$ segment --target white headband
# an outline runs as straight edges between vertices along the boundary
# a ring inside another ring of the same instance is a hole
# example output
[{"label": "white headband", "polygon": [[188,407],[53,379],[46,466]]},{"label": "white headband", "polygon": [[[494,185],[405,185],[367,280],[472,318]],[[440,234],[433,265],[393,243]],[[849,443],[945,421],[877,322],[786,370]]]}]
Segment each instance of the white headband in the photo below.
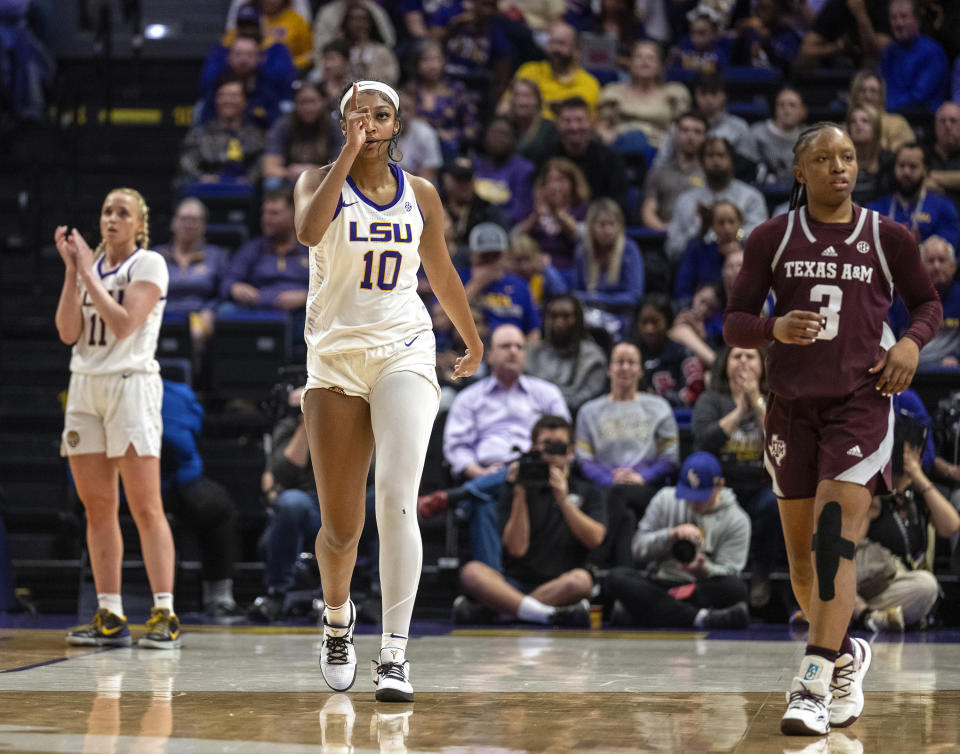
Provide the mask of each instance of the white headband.
[{"label": "white headband", "polygon": [[[386,95],[393,105],[395,110],[399,110],[399,98],[397,92],[390,86],[378,81],[367,80],[356,82],[358,94],[365,91],[377,91]],[[340,103],[340,109],[341,115],[345,115],[345,108],[351,99],[353,91],[352,85],[350,88],[343,96]]]}]

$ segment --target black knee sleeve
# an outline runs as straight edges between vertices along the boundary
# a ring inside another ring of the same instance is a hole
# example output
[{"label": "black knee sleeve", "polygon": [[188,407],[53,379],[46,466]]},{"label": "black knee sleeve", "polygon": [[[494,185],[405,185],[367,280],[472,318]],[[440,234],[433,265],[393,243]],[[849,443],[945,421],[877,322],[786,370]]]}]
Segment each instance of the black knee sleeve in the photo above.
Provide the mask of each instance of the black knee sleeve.
[{"label": "black knee sleeve", "polygon": [[838,502],[832,501],[825,505],[818,519],[817,530],[813,535],[812,549],[815,553],[815,564],[819,587],[819,598],[824,602],[832,600],[835,595],[835,578],[841,557],[853,560],[855,551],[855,543],[842,537],[842,508]]}]

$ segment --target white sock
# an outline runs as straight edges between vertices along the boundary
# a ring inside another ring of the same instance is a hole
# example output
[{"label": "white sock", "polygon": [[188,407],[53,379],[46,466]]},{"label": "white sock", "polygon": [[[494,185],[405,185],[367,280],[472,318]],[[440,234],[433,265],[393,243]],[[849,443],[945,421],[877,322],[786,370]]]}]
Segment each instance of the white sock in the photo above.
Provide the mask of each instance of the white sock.
[{"label": "white sock", "polygon": [[100,608],[106,609],[117,616],[124,617],[121,593],[101,593],[97,595],[99,609]]},{"label": "white sock", "polygon": [[828,687],[832,679],[835,663],[824,658],[818,655],[805,655],[801,661],[800,668],[798,675],[802,680],[808,682],[824,679]]},{"label": "white sock", "polygon": [[390,632],[385,632],[381,634],[381,649],[389,648],[398,649],[405,651],[408,641],[408,637],[404,635]]},{"label": "white sock", "polygon": [[233,579],[225,578],[227,579],[209,580],[202,580],[202,602],[204,606],[217,605],[221,604],[228,605],[234,605],[235,603],[233,596]]},{"label": "white sock", "polygon": [[701,608],[697,613],[694,619],[693,626],[697,628],[704,628],[704,622],[708,614],[708,608]]},{"label": "white sock", "polygon": [[376,492],[376,518],[380,541],[380,578],[382,598],[382,632],[405,637],[409,635],[411,618],[420,578],[422,559],[422,545],[416,510],[417,495],[426,452],[438,406],[438,398],[436,388],[423,377],[412,372],[394,372],[386,375],[375,384],[370,394],[370,415],[377,451],[375,488]]},{"label": "white sock", "polygon": [[154,607],[168,609],[171,615],[175,614],[173,606],[173,593],[162,592],[160,593],[154,593]]},{"label": "white sock", "polygon": [[545,624],[549,622],[556,609],[557,608],[545,604],[528,595],[523,597],[518,608],[517,615],[522,621]]},{"label": "white sock", "polygon": [[327,604],[324,609],[324,613],[327,623],[332,626],[344,628],[348,627],[350,622],[351,616],[350,600],[349,599],[339,606],[332,606]]}]

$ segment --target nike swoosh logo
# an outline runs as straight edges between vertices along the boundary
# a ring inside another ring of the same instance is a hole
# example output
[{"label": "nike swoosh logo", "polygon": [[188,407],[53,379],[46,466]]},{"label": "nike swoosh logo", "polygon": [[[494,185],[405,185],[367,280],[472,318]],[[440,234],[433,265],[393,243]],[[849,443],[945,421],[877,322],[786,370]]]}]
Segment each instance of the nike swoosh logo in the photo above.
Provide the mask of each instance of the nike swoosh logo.
[{"label": "nike swoosh logo", "polygon": [[124,626],[123,625],[117,626],[111,628],[101,625],[100,630],[104,635],[110,636],[119,632],[123,630]]},{"label": "nike swoosh logo", "polygon": [[358,201],[352,201],[354,202],[347,203],[343,203],[342,207],[348,207],[358,203]]},{"label": "nike swoosh logo", "polygon": [[410,347],[413,343],[419,336],[418,335],[416,336],[408,342],[405,342],[405,346]]}]

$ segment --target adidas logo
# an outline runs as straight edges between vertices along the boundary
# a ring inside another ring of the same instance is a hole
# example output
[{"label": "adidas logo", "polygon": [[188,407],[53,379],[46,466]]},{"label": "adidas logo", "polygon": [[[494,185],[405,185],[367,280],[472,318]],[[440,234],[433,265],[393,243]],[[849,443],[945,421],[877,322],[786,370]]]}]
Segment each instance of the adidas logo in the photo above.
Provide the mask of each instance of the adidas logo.
[{"label": "adidas logo", "polygon": [[857,444],[847,451],[847,455],[856,457],[861,458],[863,457],[862,451]]},{"label": "adidas logo", "polygon": [[822,251],[821,256],[826,257],[837,257],[838,255],[836,251],[832,245]]}]

